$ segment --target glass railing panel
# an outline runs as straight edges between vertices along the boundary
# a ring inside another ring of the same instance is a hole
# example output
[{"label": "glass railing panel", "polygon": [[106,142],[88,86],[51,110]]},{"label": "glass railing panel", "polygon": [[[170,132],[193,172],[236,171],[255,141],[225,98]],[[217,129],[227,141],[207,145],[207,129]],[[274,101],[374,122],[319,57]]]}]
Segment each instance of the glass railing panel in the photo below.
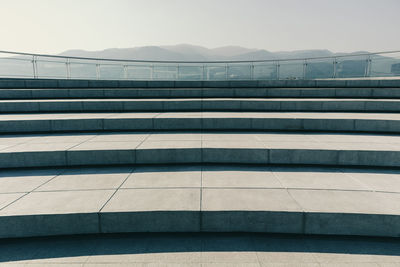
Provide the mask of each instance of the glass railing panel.
[{"label": "glass railing panel", "polygon": [[33,78],[34,76],[32,60],[32,56],[11,56],[8,54],[0,54],[0,77],[19,78]]},{"label": "glass railing panel", "polygon": [[374,55],[370,56],[370,67],[369,76],[372,77],[381,77],[396,76],[400,76],[400,53],[393,53],[395,54],[390,54]]},{"label": "glass railing panel", "polygon": [[320,59],[306,60],[305,77],[305,79],[320,79],[333,78],[334,76],[334,59],[330,58],[326,59]]},{"label": "glass railing panel", "polygon": [[253,74],[253,79],[268,80],[277,78],[277,67],[276,63],[272,62],[263,62],[261,63],[254,63]]},{"label": "glass railing panel", "polygon": [[205,80],[227,80],[228,78],[227,72],[228,68],[227,64],[221,63],[216,63],[212,64],[207,64],[205,68]]},{"label": "glass railing panel", "polygon": [[54,78],[69,79],[154,80],[239,80],[266,79],[309,79],[342,78],[394,77],[400,76],[400,52],[385,52],[374,54],[367,54],[338,55],[326,58],[290,59],[279,59],[254,62],[250,61],[236,62],[223,61],[207,62],[188,62],[144,61],[109,59],[83,58],[76,58],[46,55],[41,55],[0,51],[0,77],[20,78]]},{"label": "glass railing panel", "polygon": [[70,78],[73,79],[98,79],[99,77],[98,72],[97,63],[95,60],[91,61],[85,60],[80,60],[72,59],[71,58],[69,67],[70,69]]},{"label": "glass railing panel", "polygon": [[181,64],[176,68],[178,68],[178,72],[177,77],[178,75],[178,80],[195,80],[193,81],[199,80],[203,80],[204,76],[205,68],[205,66],[197,64]]},{"label": "glass railing panel", "polygon": [[347,56],[345,57],[341,57],[337,58],[336,71],[335,79],[336,78],[358,78],[365,77],[366,73],[367,61],[367,56]]},{"label": "glass railing panel", "polygon": [[296,61],[279,61],[279,79],[303,79],[304,71],[304,64],[303,60],[298,60]]},{"label": "glass railing panel", "polygon": [[67,78],[68,76],[67,64],[67,60],[62,58],[39,57],[38,57],[36,61],[37,67],[37,73],[38,77],[43,78]]},{"label": "glass railing panel", "polygon": [[133,64],[131,63],[125,66],[125,78],[129,80],[151,80],[152,76],[152,70],[151,65],[147,63],[139,64]]},{"label": "glass railing panel", "polygon": [[124,74],[124,67],[123,62],[99,62],[98,68],[99,68],[98,72],[99,72],[100,79],[119,80],[125,79]]},{"label": "glass railing panel", "polygon": [[161,63],[157,63],[151,66],[152,79],[155,80],[177,80],[178,78],[178,68],[177,64],[173,64],[169,63],[165,64]]},{"label": "glass railing panel", "polygon": [[229,80],[248,80],[252,79],[252,66],[254,66],[250,63],[231,63],[233,64],[228,64],[227,69],[227,76]]}]

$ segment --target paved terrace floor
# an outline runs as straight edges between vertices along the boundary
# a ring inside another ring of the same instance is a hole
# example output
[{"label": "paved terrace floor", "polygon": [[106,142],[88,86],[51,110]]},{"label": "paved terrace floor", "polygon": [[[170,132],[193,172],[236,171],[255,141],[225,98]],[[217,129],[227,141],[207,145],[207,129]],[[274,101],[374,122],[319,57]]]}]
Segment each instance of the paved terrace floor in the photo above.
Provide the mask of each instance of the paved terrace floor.
[{"label": "paved terrace floor", "polygon": [[79,267],[102,266],[139,267],[166,266],[170,267],[187,266],[194,267],[239,266],[262,267],[296,267],[300,266],[321,267],[395,267],[400,266],[400,244],[398,239],[376,238],[341,237],[286,235],[243,234],[133,234],[127,235],[87,236],[9,240],[0,240],[0,266],[14,267],[27,266],[49,266],[57,267],[66,266]]}]

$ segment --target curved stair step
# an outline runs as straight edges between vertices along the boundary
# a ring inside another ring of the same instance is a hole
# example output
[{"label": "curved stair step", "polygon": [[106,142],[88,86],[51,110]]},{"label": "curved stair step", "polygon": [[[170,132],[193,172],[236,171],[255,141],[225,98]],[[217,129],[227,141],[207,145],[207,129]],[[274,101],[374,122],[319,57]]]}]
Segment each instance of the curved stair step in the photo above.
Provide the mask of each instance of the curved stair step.
[{"label": "curved stair step", "polygon": [[255,132],[251,133],[211,133],[207,132],[199,133],[136,133],[117,132],[106,134],[77,134],[14,136],[0,136],[0,168],[41,167],[95,165],[154,164],[224,163],[247,164],[285,164],[318,165],[360,166],[400,167],[400,136],[394,135],[362,134],[319,134],[313,133],[295,134]]},{"label": "curved stair step", "polygon": [[223,165],[187,165],[185,166],[160,166],[64,169],[48,169],[4,171],[0,173],[0,238],[99,233],[142,232],[248,232],[388,236],[400,237],[400,170],[329,168],[306,168],[241,166]]},{"label": "curved stair step", "polygon": [[173,99],[63,99],[41,100],[0,100],[0,112],[6,113],[49,112],[91,112],[95,111],[100,112],[159,111],[163,112],[180,111],[296,111],[314,111],[329,112],[342,111],[365,112],[400,112],[400,100],[394,99],[336,99],[328,98],[324,99],[318,98],[307,98],[303,99],[295,98],[259,98],[255,99],[243,98],[205,98],[198,99],[194,98],[182,99]]},{"label": "curved stair step", "polygon": [[232,98],[236,97],[269,98],[400,98],[400,87],[388,87],[362,88],[352,87],[322,88],[234,88],[192,88],[188,87],[186,88],[100,88],[96,89],[90,88],[78,88],[70,89],[66,88],[42,89],[0,89],[0,99],[44,99],[89,98],[96,98],[100,99],[105,98],[182,98],[218,98],[225,97]]},{"label": "curved stair step", "polygon": [[166,113],[150,112],[148,113],[71,113],[49,114],[6,114],[0,115],[0,133],[24,133],[47,132],[94,131],[139,131],[144,130],[148,131],[163,130],[232,130],[255,131],[264,130],[287,131],[334,131],[357,132],[389,132],[396,133],[400,132],[400,114],[394,113],[349,113],[287,112],[271,112],[267,113],[259,112],[194,112]]}]

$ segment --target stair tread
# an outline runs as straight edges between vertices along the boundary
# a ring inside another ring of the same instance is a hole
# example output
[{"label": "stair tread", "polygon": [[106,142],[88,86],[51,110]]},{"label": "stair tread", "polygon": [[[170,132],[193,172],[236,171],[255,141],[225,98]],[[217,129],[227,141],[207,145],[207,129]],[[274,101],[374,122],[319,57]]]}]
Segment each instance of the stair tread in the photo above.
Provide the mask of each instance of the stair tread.
[{"label": "stair tread", "polygon": [[[203,132],[121,132],[99,133],[79,133],[57,134],[0,135],[0,145],[5,146],[0,151],[0,153],[15,151],[23,151],[30,148],[43,150],[47,146],[50,151],[53,147],[56,150],[77,150],[82,149],[89,144],[98,144],[98,149],[106,148],[104,145],[108,144],[116,147],[125,145],[127,149],[142,148],[187,148],[215,147],[228,148],[257,148],[262,149],[275,148],[279,148],[331,149],[337,150],[344,149],[377,150],[391,150],[396,151],[400,149],[400,135],[380,134],[345,133],[316,133],[310,132],[296,133],[274,132],[214,132],[207,131]],[[61,148],[56,145],[65,146]],[[96,149],[96,145],[91,148]]]},{"label": "stair tread", "polygon": [[[0,87],[26,87],[26,89],[0,89],[0,238],[101,233],[144,232],[263,232],[275,233],[400,236],[400,107],[399,80],[386,80],[242,81],[200,82],[132,81],[25,80],[19,81],[0,81]],[[119,88],[123,86],[138,88]]]},{"label": "stair tread", "polygon": [[224,98],[220,97],[218,98],[100,98],[88,98],[84,99],[76,98],[72,98],[44,99],[20,99],[0,100],[0,103],[32,103],[39,102],[37,103],[58,102],[141,102],[162,101],[169,102],[176,101],[180,102],[191,101],[232,101],[239,102],[243,101],[274,102],[282,101],[293,102],[357,102],[400,102],[400,99],[381,98],[368,99],[370,98],[271,98],[258,98],[254,97],[248,98]]},{"label": "stair tread", "polygon": [[[154,166],[95,168],[16,170],[0,172],[0,236],[5,237],[56,234],[61,234],[68,228],[69,234],[101,231],[108,232],[143,231],[165,227],[166,231],[177,229],[172,225],[159,222],[166,216],[174,216],[178,218],[179,226],[195,231],[208,231],[217,229],[221,231],[239,230],[260,231],[260,227],[269,227],[273,233],[277,229],[284,232],[329,234],[334,229],[339,233],[343,233],[342,227],[353,227],[354,233],[364,234],[372,228],[386,225],[384,216],[400,216],[400,170],[394,170],[347,168],[273,167],[218,165],[191,165],[187,166]],[[58,219],[58,228],[35,228],[38,220],[42,223]],[[324,219],[318,215],[332,217],[332,222],[319,228]],[[388,229],[380,228],[388,235],[394,236],[398,234],[394,228]],[[374,221],[374,225],[360,225],[357,215],[362,215],[367,224]],[[77,215],[81,219],[72,223],[78,225],[79,229],[64,225],[72,222]],[[21,221],[32,223],[29,227],[21,225]],[[197,223],[200,219],[198,214],[202,214],[202,224]],[[235,221],[248,224],[235,225]],[[304,225],[304,215],[309,222]],[[277,219],[287,223],[277,224]],[[4,223],[14,223],[5,228]],[[153,220],[141,221],[140,217]],[[356,217],[345,218],[346,214]],[[257,224],[249,223],[255,219]],[[93,219],[100,217],[100,222]],[[41,219],[37,216],[47,216]]]},{"label": "stair tread", "polygon": [[396,167],[399,165],[400,151],[400,136],[396,135],[361,134],[321,134],[313,133],[297,134],[257,132],[249,133],[198,132],[164,133],[136,132],[113,132],[115,133],[73,134],[64,134],[22,135],[16,136],[10,135],[0,136],[0,168],[73,166],[88,165],[161,164],[225,163],[263,164],[318,165],[359,166]]},{"label": "stair tread", "polygon": [[209,111],[205,112],[112,112],[78,113],[74,112],[70,113],[38,113],[16,114],[0,114],[0,121],[16,121],[20,120],[24,121],[35,120],[61,120],[84,119],[95,119],[146,118],[219,118],[270,118],[313,119],[313,118],[317,119],[321,118],[326,119],[357,119],[380,120],[400,120],[400,113],[391,113],[349,112],[265,112],[214,112]]}]

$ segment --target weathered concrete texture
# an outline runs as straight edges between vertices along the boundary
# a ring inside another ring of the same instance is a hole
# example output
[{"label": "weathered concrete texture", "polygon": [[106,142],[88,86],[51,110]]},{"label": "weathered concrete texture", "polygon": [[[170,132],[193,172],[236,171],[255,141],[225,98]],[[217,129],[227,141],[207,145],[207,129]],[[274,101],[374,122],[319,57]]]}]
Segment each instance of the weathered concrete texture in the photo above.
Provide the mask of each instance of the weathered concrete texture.
[{"label": "weathered concrete texture", "polygon": [[164,81],[160,80],[146,81],[90,80],[79,80],[47,79],[0,79],[0,88],[107,88],[130,87],[146,88],[173,87],[177,88],[216,87],[226,87],[230,88],[239,87],[247,88],[258,87],[337,87],[400,87],[400,79],[332,79],[310,80],[249,80],[227,81]]},{"label": "weathered concrete texture", "polygon": [[400,132],[400,114],[394,113],[338,113],[326,112],[322,113],[312,112],[288,112],[199,112],[159,113],[155,112],[149,113],[137,113],[93,113],[15,114],[0,115],[0,133],[7,133],[63,132],[92,131],[119,131],[124,130],[139,131],[144,130],[148,131],[161,130],[236,130],[257,131],[261,130],[288,131],[320,131],[371,132],[396,133]]},{"label": "weathered concrete texture", "polygon": [[172,188],[174,189],[164,188],[152,189],[120,189],[107,204],[101,212],[100,218],[101,222],[101,232],[105,233],[126,232],[196,232],[200,231],[200,189],[182,189]]},{"label": "weathered concrete texture", "polygon": [[[0,238],[59,235],[139,232],[252,232],[343,235],[400,236],[400,172],[389,167],[400,167],[400,79],[340,80],[218,81],[113,81],[81,80],[0,80],[0,192]],[[270,263],[270,255],[260,254],[258,258]]]},{"label": "weathered concrete texture", "polygon": [[[353,235],[384,236],[400,236],[400,170],[393,170],[344,168],[274,167],[219,165],[188,165],[186,166],[158,166],[98,168],[82,168],[62,170],[40,169],[30,172],[13,171],[1,172],[2,179],[9,179],[7,183],[16,190],[0,194],[0,237],[17,237],[96,233],[149,232],[252,232],[279,233]],[[15,187],[25,178],[40,185],[36,187],[26,187],[23,193]],[[375,177],[392,187],[376,192],[379,188],[371,177]],[[43,175],[55,176],[44,182]],[[361,177],[366,176],[370,177],[364,181]]]},{"label": "weathered concrete texture", "polygon": [[98,232],[98,217],[97,213],[104,203],[112,195],[113,191],[109,190],[97,191],[89,191],[33,192],[26,195],[18,201],[13,203],[13,208],[4,208],[1,213],[0,218],[0,237],[18,237],[31,236],[76,234],[89,233],[94,233]]},{"label": "weathered concrete texture", "polygon": [[0,137],[0,168],[37,167],[65,167],[87,165],[163,164],[209,163],[264,164],[324,165],[400,167],[400,137],[396,135],[362,134],[345,134],[305,133],[301,134],[289,133],[241,132],[171,133],[115,132],[103,134],[90,133],[86,134],[44,134],[25,136],[6,136]]},{"label": "weathered concrete texture", "polygon": [[210,232],[225,232],[246,231],[251,228],[251,232],[263,232],[298,233],[302,232],[303,216],[301,208],[289,194],[286,190],[278,189],[222,189],[215,188],[211,189],[204,189],[202,197],[202,230]]},{"label": "weathered concrete texture", "polygon": [[14,100],[35,99],[60,99],[95,99],[133,99],[188,98],[285,98],[318,98],[357,99],[361,98],[368,99],[398,99],[400,96],[400,89],[395,87],[377,87],[369,88],[365,87],[357,88],[352,87],[310,88],[286,88],[282,87],[274,88],[265,88],[261,87],[257,88],[164,88],[122,88],[101,88],[97,89],[89,88],[76,89],[65,88],[43,89],[0,89],[0,99]]},{"label": "weathered concrete texture", "polygon": [[294,235],[287,234],[281,235],[241,233],[164,233],[130,234],[125,233],[110,235],[90,235],[67,237],[55,237],[12,240],[0,240],[0,266],[65,266],[82,267],[117,266],[125,267],[130,266],[187,266],[191,267],[214,266],[243,266],[256,267],[265,266],[272,267],[280,266],[291,267],[298,266],[317,267],[340,266],[360,266],[367,267],[398,266],[400,262],[400,248],[396,239],[382,238],[322,236]]},{"label": "weathered concrete texture", "polygon": [[140,112],[147,111],[163,112],[180,111],[291,111],[295,112],[304,111],[318,111],[329,112],[342,111],[365,112],[396,112],[400,111],[400,100],[394,99],[336,99],[328,98],[324,99],[318,98],[313,99],[307,98],[303,99],[289,98],[260,98],[256,99],[240,98],[228,98],[200,99],[191,98],[187,99],[81,99],[45,100],[0,100],[0,112],[7,113],[25,113],[54,112],[125,112],[136,111]]}]

